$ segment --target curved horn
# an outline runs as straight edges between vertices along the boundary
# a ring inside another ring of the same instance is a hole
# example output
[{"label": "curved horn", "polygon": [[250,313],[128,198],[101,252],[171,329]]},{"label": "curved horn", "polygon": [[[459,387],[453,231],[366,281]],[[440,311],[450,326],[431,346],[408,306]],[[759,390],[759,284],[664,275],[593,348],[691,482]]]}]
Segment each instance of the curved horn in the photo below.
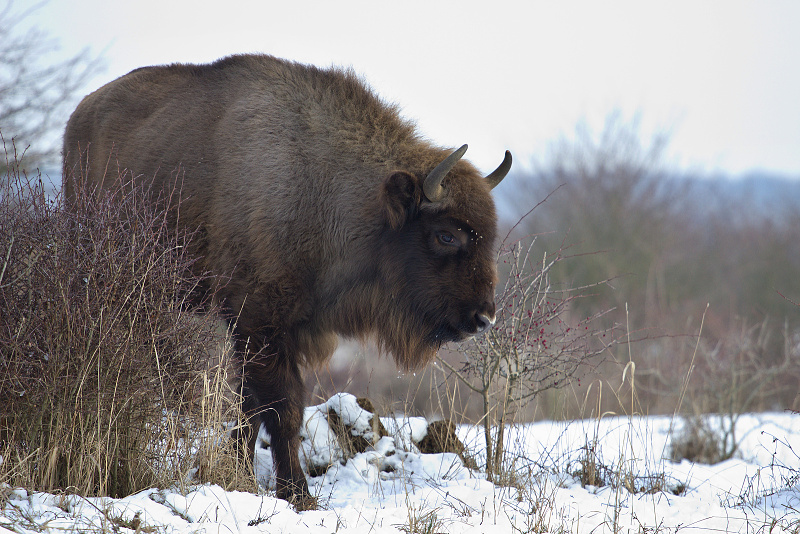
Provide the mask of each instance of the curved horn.
[{"label": "curved horn", "polygon": [[452,153],[434,168],[425,179],[423,185],[423,190],[426,198],[431,202],[437,202],[443,198],[444,192],[441,183],[446,175],[463,156],[469,146],[465,144]]},{"label": "curved horn", "polygon": [[506,150],[503,162],[502,162],[498,168],[487,176],[486,180],[491,190],[498,185],[508,173],[512,164],[512,157],[510,151]]}]

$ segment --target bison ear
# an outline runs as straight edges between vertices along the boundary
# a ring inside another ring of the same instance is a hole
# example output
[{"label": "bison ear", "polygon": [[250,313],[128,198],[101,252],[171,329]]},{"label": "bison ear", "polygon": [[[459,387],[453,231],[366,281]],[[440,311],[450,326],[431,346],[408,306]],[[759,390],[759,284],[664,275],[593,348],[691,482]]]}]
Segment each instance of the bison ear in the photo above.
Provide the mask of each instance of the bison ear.
[{"label": "bison ear", "polygon": [[398,229],[416,212],[422,200],[422,190],[419,180],[410,173],[403,171],[396,171],[385,180],[381,194],[381,201],[387,221],[391,228]]}]

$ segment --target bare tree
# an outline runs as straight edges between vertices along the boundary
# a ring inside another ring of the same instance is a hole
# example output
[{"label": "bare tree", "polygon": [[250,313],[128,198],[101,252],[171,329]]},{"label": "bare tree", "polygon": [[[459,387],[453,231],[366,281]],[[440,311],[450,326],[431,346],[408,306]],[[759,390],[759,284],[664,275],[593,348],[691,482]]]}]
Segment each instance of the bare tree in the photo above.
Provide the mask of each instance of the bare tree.
[{"label": "bare tree", "polygon": [[[739,192],[730,181],[701,180],[673,167],[667,157],[668,135],[662,132],[650,138],[643,134],[638,116],[628,119],[614,112],[600,132],[579,124],[574,136],[554,144],[552,152],[505,200],[523,212],[533,202],[563,184],[557,195],[540,207],[520,232],[539,233],[537,256],[541,258],[543,250],[557,250],[565,240],[574,243],[570,253],[593,252],[552,272],[551,283],[572,286],[609,278],[615,282],[572,304],[571,309],[587,316],[597,310],[615,307],[632,311],[626,317],[626,327],[641,343],[619,365],[631,360],[636,364],[638,396],[646,413],[673,412],[689,368],[703,400],[699,409],[723,413],[736,413],[729,403],[750,410],[792,405],[797,391],[795,378],[788,371],[794,363],[786,363],[780,339],[799,335],[797,308],[777,294],[800,294],[800,209],[787,197],[785,203],[771,201],[766,209],[759,206],[758,195]],[[714,357],[694,368],[692,333],[702,312],[706,318],[698,358],[706,352]],[[740,332],[739,324],[760,325],[755,331]],[[614,399],[607,395],[605,409],[613,409]],[[782,385],[793,380],[793,391]]]},{"label": "bare tree", "polygon": [[[538,210],[529,221],[527,231],[543,233],[538,244],[540,250],[555,250],[564,238],[574,244],[574,251],[597,253],[566,265],[559,273],[567,283],[577,285],[607,278],[616,278],[616,291],[598,291],[596,296],[575,304],[586,312],[610,305],[622,309],[626,303],[649,314],[669,313],[670,297],[665,288],[673,269],[686,261],[678,245],[686,233],[682,228],[687,220],[688,182],[676,179],[665,159],[669,135],[662,133],[647,139],[642,133],[638,116],[628,120],[619,113],[611,113],[601,131],[593,131],[587,124],[578,124],[573,138],[565,138],[553,144],[551,154],[522,184],[522,190],[512,192],[515,198],[507,200],[524,212],[532,200],[539,199],[560,186],[564,187]],[[646,319],[641,313],[635,319]],[[644,325],[636,321],[636,329]],[[653,317],[651,324],[661,318]]]},{"label": "bare tree", "polygon": [[[50,63],[46,60],[49,55],[58,50],[58,43],[41,30],[35,27],[28,30],[21,29],[33,12],[41,7],[41,3],[20,12],[15,11],[13,2],[9,0],[0,11],[0,117],[0,129],[6,142],[13,141],[17,151],[25,156],[25,164],[29,166],[56,164],[59,156],[61,131],[81,89],[91,77],[99,71],[102,62],[91,57],[88,48],[67,60]],[[5,165],[0,164],[0,170],[5,171]]]}]

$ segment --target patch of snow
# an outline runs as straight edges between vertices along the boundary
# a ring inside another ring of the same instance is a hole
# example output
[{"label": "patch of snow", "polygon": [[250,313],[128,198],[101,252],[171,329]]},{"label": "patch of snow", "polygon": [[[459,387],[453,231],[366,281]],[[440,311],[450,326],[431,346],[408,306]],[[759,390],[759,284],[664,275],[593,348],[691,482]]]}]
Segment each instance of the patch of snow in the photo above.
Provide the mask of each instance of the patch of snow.
[{"label": "patch of snow", "polygon": [[[327,472],[309,479],[310,490],[318,497],[321,509],[299,513],[268,490],[261,494],[227,492],[215,485],[197,485],[187,492],[151,489],[120,499],[82,497],[31,492],[18,488],[0,487],[0,527],[19,533],[81,531],[133,533],[129,526],[136,520],[141,526],[167,533],[230,532],[392,534],[408,531],[410,521],[421,521],[435,532],[467,533],[532,531],[599,532],[797,532],[800,527],[800,415],[785,413],[743,415],[736,428],[743,437],[738,455],[714,466],[668,460],[670,435],[680,429],[667,417],[621,417],[569,422],[540,422],[510,428],[506,445],[516,459],[515,467],[523,483],[516,487],[500,487],[489,483],[483,473],[467,469],[457,454],[420,454],[412,444],[424,436],[424,418],[383,418],[388,433],[363,452],[346,459],[324,416],[330,409],[359,432],[372,432],[368,414],[350,396],[338,395],[327,402],[307,409],[303,433],[303,455],[331,463]],[[667,483],[661,491],[631,494],[619,485],[582,487],[575,473],[591,448],[598,464],[646,485],[656,476]],[[458,435],[480,459],[482,429],[462,425]],[[271,461],[268,448],[257,453],[259,474],[269,476]],[[686,489],[677,496],[671,492],[681,487]]]}]

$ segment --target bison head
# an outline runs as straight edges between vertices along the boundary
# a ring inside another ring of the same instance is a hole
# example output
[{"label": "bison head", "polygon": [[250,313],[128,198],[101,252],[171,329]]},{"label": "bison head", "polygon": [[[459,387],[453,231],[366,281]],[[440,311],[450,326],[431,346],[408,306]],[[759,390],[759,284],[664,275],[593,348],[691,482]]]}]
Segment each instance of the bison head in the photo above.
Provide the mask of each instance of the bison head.
[{"label": "bison head", "polygon": [[494,245],[497,231],[497,218],[490,190],[500,182],[510,169],[512,156],[507,151],[503,163],[487,177],[482,177],[470,163],[459,161],[468,147],[464,145],[450,155],[424,176],[405,171],[395,171],[385,181],[382,193],[382,203],[386,220],[386,230],[382,238],[381,271],[392,301],[384,303],[385,307],[396,309],[397,313],[385,320],[389,335],[383,334],[382,341],[395,356],[399,365],[408,368],[415,368],[429,362],[443,343],[462,340],[485,331],[495,323],[494,293],[497,277]]}]

